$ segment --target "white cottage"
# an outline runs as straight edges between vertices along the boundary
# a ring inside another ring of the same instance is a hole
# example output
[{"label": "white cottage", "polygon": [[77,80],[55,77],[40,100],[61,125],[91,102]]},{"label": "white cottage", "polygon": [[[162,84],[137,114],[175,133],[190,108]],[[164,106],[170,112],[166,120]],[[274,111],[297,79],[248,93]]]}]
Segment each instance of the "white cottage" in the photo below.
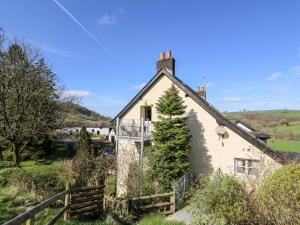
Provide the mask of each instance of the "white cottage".
[{"label": "white cottage", "polygon": [[[157,71],[153,78],[146,85],[113,120],[116,125],[117,174],[117,195],[119,196],[126,193],[128,186],[128,179],[131,167],[135,162],[143,168],[145,160],[144,148],[149,145],[153,144],[151,134],[153,127],[153,122],[158,121],[158,115],[155,109],[156,104],[165,91],[173,85],[178,88],[179,93],[187,107],[186,112],[188,119],[188,124],[192,137],[192,147],[190,153],[190,164],[195,178],[201,173],[211,173],[218,170],[225,174],[235,175],[242,178],[251,177],[255,179],[254,171],[260,170],[263,174],[267,164],[268,170],[279,167],[284,162],[280,154],[269,147],[260,139],[246,129],[242,128],[240,124],[236,125],[226,118],[216,109],[206,101],[206,92],[205,87],[200,88],[196,92],[178,78],[175,72],[175,60],[169,51],[166,56],[162,53],[156,65]],[[259,165],[264,164],[264,169]]]}]

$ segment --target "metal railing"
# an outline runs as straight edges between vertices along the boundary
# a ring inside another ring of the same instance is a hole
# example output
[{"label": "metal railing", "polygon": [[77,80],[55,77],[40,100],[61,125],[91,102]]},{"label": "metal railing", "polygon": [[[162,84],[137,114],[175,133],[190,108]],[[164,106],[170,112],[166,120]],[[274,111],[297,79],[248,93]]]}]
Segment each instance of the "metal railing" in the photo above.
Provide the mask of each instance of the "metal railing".
[{"label": "metal railing", "polygon": [[181,177],[178,181],[174,183],[172,187],[175,197],[176,205],[175,207],[177,208],[181,206],[184,201],[185,194],[189,189],[193,182],[194,181],[193,172],[192,170],[189,170],[186,174]]},{"label": "metal railing", "polygon": [[153,127],[151,121],[146,121],[128,120],[120,120],[120,121],[117,134],[119,135],[117,136],[130,137],[142,137],[148,138],[151,136],[152,128]]}]

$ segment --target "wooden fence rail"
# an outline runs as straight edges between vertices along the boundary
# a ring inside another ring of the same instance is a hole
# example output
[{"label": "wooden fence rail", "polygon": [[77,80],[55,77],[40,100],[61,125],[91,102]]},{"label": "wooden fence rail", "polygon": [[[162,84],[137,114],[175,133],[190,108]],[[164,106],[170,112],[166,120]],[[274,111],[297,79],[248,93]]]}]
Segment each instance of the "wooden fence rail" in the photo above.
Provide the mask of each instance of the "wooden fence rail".
[{"label": "wooden fence rail", "polygon": [[29,210],[23,213],[3,224],[4,225],[20,225],[24,223],[27,225],[34,225],[35,215],[40,212],[47,208],[52,204],[59,200],[64,199],[64,206],[46,225],[53,225],[63,214],[64,220],[69,220],[73,216],[94,212],[101,213],[103,212],[104,186],[87,187],[75,188],[70,188],[67,186],[66,190],[59,193],[46,200],[35,206]]},{"label": "wooden fence rail", "polygon": [[[26,225],[32,225],[34,224],[34,220],[35,214],[36,214],[41,211],[50,206],[50,205],[63,198],[70,193],[71,189],[66,189],[66,190],[59,193],[48,199],[37,205],[28,211],[21,214],[7,222],[2,225],[19,225],[25,222],[26,222]],[[67,205],[57,214],[61,215],[68,209],[69,205]],[[56,216],[47,224],[54,224],[58,218],[57,219]]]},{"label": "wooden fence rail", "polygon": [[174,213],[175,211],[175,197],[174,192],[170,192],[168,193],[158,194],[154,195],[137,197],[133,198],[129,200],[129,205],[128,210],[130,211],[139,210],[137,211],[142,211],[155,210],[165,215],[169,215]]}]

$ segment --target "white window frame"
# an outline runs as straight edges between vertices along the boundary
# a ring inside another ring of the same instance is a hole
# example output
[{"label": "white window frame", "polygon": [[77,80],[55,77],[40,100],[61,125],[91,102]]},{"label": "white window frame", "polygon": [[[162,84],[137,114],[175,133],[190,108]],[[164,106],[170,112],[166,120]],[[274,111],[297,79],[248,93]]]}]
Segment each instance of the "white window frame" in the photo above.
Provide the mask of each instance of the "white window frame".
[{"label": "white window frame", "polygon": [[[234,166],[235,174],[240,174],[253,175],[255,174],[255,170],[258,169],[257,166],[259,160],[251,159],[239,158],[235,158],[234,161]],[[244,164],[243,162],[241,167],[239,164],[239,162],[241,162],[244,161]],[[243,171],[245,172],[240,172]]]}]

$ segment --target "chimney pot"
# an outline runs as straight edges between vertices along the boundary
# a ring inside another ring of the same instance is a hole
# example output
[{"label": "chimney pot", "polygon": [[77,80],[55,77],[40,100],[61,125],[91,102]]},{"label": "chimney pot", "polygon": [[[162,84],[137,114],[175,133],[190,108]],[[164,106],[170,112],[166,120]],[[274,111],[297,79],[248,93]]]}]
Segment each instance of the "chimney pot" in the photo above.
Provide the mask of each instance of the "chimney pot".
[{"label": "chimney pot", "polygon": [[167,52],[167,59],[171,59],[172,55],[172,53],[169,49]]},{"label": "chimney pot", "polygon": [[175,60],[176,59],[172,58],[171,50],[167,51],[167,58],[165,58],[165,53],[163,52],[160,53],[160,59],[157,61],[156,66],[156,70],[157,72],[163,68],[164,67],[168,69],[172,75],[175,75]]},{"label": "chimney pot", "polygon": [[206,94],[205,85],[201,86],[202,85],[198,85],[198,90],[197,91],[198,95],[205,99],[206,101]]}]

